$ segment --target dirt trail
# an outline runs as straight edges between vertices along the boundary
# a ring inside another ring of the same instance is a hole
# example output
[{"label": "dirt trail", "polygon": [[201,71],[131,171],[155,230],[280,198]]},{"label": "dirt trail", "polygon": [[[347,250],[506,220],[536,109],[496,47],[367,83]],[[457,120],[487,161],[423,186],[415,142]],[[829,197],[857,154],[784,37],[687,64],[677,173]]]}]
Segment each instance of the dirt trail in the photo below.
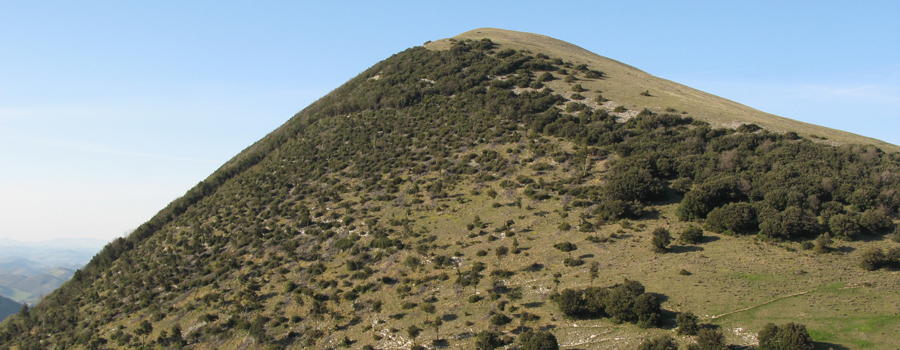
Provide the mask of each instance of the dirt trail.
[{"label": "dirt trail", "polygon": [[784,296],[767,301],[763,303],[729,312],[723,314],[711,316],[710,319],[716,319],[722,317],[740,312],[751,310],[751,309],[766,305],[771,303],[777,301],[784,299],[798,296],[806,294],[811,292],[815,290],[810,290],[808,291],[800,292]]}]

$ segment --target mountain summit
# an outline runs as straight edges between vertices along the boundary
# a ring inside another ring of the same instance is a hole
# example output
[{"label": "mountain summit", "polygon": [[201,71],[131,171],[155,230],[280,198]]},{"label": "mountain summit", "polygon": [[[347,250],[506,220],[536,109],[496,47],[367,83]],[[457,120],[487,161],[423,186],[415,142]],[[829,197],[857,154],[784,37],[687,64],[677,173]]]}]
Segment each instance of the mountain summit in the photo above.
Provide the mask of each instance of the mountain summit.
[{"label": "mountain summit", "polygon": [[[800,349],[841,344],[889,347],[899,345],[891,332],[900,322],[890,311],[900,302],[890,271],[900,264],[899,232],[894,223],[900,203],[900,157],[852,135],[789,121],[658,78],[569,44],[542,36],[492,29],[481,29],[399,52],[360,74],[299,113],[235,157],[129,235],[111,242],[69,281],[32,308],[24,308],[0,327],[0,346],[21,349],[180,348],[454,349],[671,348],[680,344],[720,349],[729,344],[777,348],[787,342]],[[802,137],[812,129],[840,145]]]},{"label": "mountain summit", "polygon": [[[668,108],[690,111],[693,117],[720,127],[736,127],[743,123],[755,124],[775,132],[795,132],[806,137],[813,135],[826,142],[835,145],[846,143],[863,144],[871,144],[890,152],[900,151],[900,147],[883,141],[838,130],[781,117],[760,111],[744,105],[667,80],[653,76],[634,67],[599,55],[572,44],[542,35],[494,28],[480,28],[460,34],[453,38],[457,40],[489,38],[494,42],[506,47],[543,53],[575,62],[581,62],[590,66],[603,67],[604,71],[609,73],[610,79],[595,85],[604,92],[604,96],[621,105],[643,107],[659,113]],[[424,46],[429,47],[439,47],[440,43],[450,41],[445,39]],[[647,90],[651,93],[650,97],[639,95]]]}]

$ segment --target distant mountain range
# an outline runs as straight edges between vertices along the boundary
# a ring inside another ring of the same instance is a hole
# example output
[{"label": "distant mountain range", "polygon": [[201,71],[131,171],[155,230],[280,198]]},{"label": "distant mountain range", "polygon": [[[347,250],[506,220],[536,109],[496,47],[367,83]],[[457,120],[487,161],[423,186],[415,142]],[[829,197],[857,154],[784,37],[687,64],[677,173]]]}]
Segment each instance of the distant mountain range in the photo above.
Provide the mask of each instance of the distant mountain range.
[{"label": "distant mountain range", "polygon": [[[0,295],[20,304],[23,303],[34,304],[40,301],[41,297],[53,291],[73,276],[75,270],[84,266],[103,246],[107,242],[96,239],[58,239],[34,242],[25,242],[4,238],[0,242]],[[4,310],[0,304],[0,311]]]}]

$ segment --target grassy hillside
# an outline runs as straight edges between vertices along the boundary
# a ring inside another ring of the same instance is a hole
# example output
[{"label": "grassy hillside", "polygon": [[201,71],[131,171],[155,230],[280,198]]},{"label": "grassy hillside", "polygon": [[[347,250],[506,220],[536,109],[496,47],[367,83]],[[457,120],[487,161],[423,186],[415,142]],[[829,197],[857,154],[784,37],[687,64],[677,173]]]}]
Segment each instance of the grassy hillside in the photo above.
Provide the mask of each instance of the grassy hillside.
[{"label": "grassy hillside", "polygon": [[[777,132],[794,131],[806,137],[816,135],[815,139],[831,144],[853,143],[858,144],[871,144],[889,152],[900,152],[900,146],[894,145],[875,139],[777,116],[670,81],[653,76],[626,64],[601,56],[569,43],[542,35],[492,28],[480,28],[460,34],[453,38],[460,40],[488,38],[504,47],[546,54],[579,64],[586,64],[592,68],[601,70],[608,73],[608,79],[589,82],[583,86],[590,90],[598,89],[604,91],[603,95],[617,104],[630,108],[648,108],[659,113],[669,108],[690,112],[692,116],[719,126],[736,126],[742,123],[753,123]],[[447,39],[427,43],[426,47],[439,49],[447,46]],[[651,96],[643,96],[639,93],[649,91]]]},{"label": "grassy hillside", "polygon": [[[111,243],[84,268],[25,315],[11,317],[0,329],[0,345],[16,349],[161,348],[222,349],[307,349],[512,348],[551,334],[562,347],[577,349],[634,349],[647,338],[669,335],[685,346],[703,337],[677,334],[677,318],[692,314],[728,344],[754,346],[765,324],[805,324],[817,348],[890,348],[898,345],[891,331],[900,326],[895,310],[900,298],[893,290],[900,254],[895,222],[900,200],[900,155],[869,146],[848,144],[837,147],[750,124],[724,128],[706,122],[681,106],[621,105],[614,93],[592,87],[616,80],[616,71],[541,52],[518,50],[486,39],[449,41],[403,51],[379,63],[304,110],[240,154],[128,236]],[[679,238],[687,231],[703,233],[699,241],[665,241],[666,234]]]}]

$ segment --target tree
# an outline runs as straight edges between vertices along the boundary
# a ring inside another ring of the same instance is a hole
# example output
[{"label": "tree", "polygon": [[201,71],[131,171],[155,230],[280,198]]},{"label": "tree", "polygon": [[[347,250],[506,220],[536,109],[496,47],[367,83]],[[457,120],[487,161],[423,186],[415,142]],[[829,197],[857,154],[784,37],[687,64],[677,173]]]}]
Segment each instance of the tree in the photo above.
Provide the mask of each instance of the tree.
[{"label": "tree", "polygon": [[168,341],[177,348],[180,348],[186,344],[183,338],[182,333],[182,327],[176,323],[171,329],[171,336]]},{"label": "tree", "polygon": [[590,286],[592,287],[594,281],[599,275],[599,263],[595,261],[593,262],[592,262],[589,268],[589,270]]},{"label": "tree", "polygon": [[502,326],[507,324],[511,322],[512,320],[511,318],[501,313],[498,313],[493,315],[490,319],[490,323],[493,325],[498,326]]},{"label": "tree", "polygon": [[476,335],[475,346],[476,350],[492,350],[503,345],[503,341],[500,339],[500,335],[498,332],[486,331],[481,331]]},{"label": "tree", "polygon": [[678,350],[678,345],[674,339],[671,335],[663,335],[650,339],[646,339],[639,345],[638,350]]},{"label": "tree", "polygon": [[845,214],[838,214],[832,216],[827,222],[831,231],[836,237],[851,240],[861,232],[861,228],[856,218]]},{"label": "tree", "polygon": [[668,249],[668,246],[671,242],[672,238],[667,228],[659,227],[652,232],[651,244],[653,252],[658,253],[666,253]]},{"label": "tree", "polygon": [[565,315],[571,317],[577,317],[581,315],[584,310],[583,295],[582,291],[566,288],[556,296],[555,301],[561,312]]},{"label": "tree", "polygon": [[721,331],[710,329],[703,329],[698,332],[697,344],[691,344],[688,346],[688,350],[727,350],[728,346],[725,342],[724,335]]},{"label": "tree", "polygon": [[811,212],[802,209],[797,207],[791,206],[786,209],[782,212],[772,215],[761,224],[759,234],[765,237],[777,239],[793,239],[812,236],[818,233],[820,229],[816,216]]},{"label": "tree", "polygon": [[420,334],[422,330],[422,329],[418,327],[415,325],[411,325],[407,328],[407,332],[409,336],[409,337],[413,339],[413,343],[416,344],[416,339]]},{"label": "tree", "polygon": [[813,350],[814,346],[813,342],[804,325],[795,323],[790,323],[779,326],[769,323],[758,333],[759,345],[758,350]]},{"label": "tree", "polygon": [[860,265],[864,270],[872,271],[880,268],[884,263],[886,259],[884,254],[880,248],[872,247],[863,252],[861,256]]},{"label": "tree", "polygon": [[495,255],[497,256],[498,262],[501,266],[502,268],[502,257],[508,254],[509,250],[506,246],[500,246],[495,249]]},{"label": "tree", "polygon": [[153,329],[153,327],[151,323],[147,320],[142,320],[134,331],[134,334],[140,336],[142,340],[142,344],[146,342],[145,337],[151,333],[152,333]]},{"label": "tree", "polygon": [[577,246],[574,244],[570,242],[562,242],[554,245],[555,248],[561,251],[565,252],[569,254],[569,257],[571,257],[571,252],[575,250],[577,250]]},{"label": "tree", "polygon": [[860,225],[873,233],[880,233],[888,229],[893,223],[891,219],[883,211],[875,209],[869,209],[862,213],[859,219],[859,223]]},{"label": "tree", "polygon": [[522,350],[558,350],[559,348],[556,337],[552,333],[546,332],[538,332],[528,331],[519,336],[520,348]]},{"label": "tree", "polygon": [[702,242],[703,238],[703,231],[699,226],[692,225],[687,228],[681,232],[680,237],[680,241],[690,244],[697,244]]},{"label": "tree", "polygon": [[723,206],[714,208],[706,217],[706,228],[713,232],[731,234],[735,233],[740,234],[752,233],[757,230],[759,225],[757,217],[757,212],[753,206],[748,203],[742,202],[737,203],[730,203]]},{"label": "tree", "polygon": [[676,322],[678,326],[677,334],[681,335],[695,335],[699,332],[698,316],[697,316],[690,312],[679,313],[676,317]]},{"label": "tree", "polygon": [[438,316],[434,318],[434,319],[431,323],[435,330],[436,335],[436,339],[440,339],[439,334],[439,330],[442,325],[443,325],[443,321],[441,316]]},{"label": "tree", "polygon": [[830,252],[832,248],[831,247],[833,241],[830,235],[827,232],[820,235],[816,238],[815,243],[814,252],[818,254],[822,254]]}]

